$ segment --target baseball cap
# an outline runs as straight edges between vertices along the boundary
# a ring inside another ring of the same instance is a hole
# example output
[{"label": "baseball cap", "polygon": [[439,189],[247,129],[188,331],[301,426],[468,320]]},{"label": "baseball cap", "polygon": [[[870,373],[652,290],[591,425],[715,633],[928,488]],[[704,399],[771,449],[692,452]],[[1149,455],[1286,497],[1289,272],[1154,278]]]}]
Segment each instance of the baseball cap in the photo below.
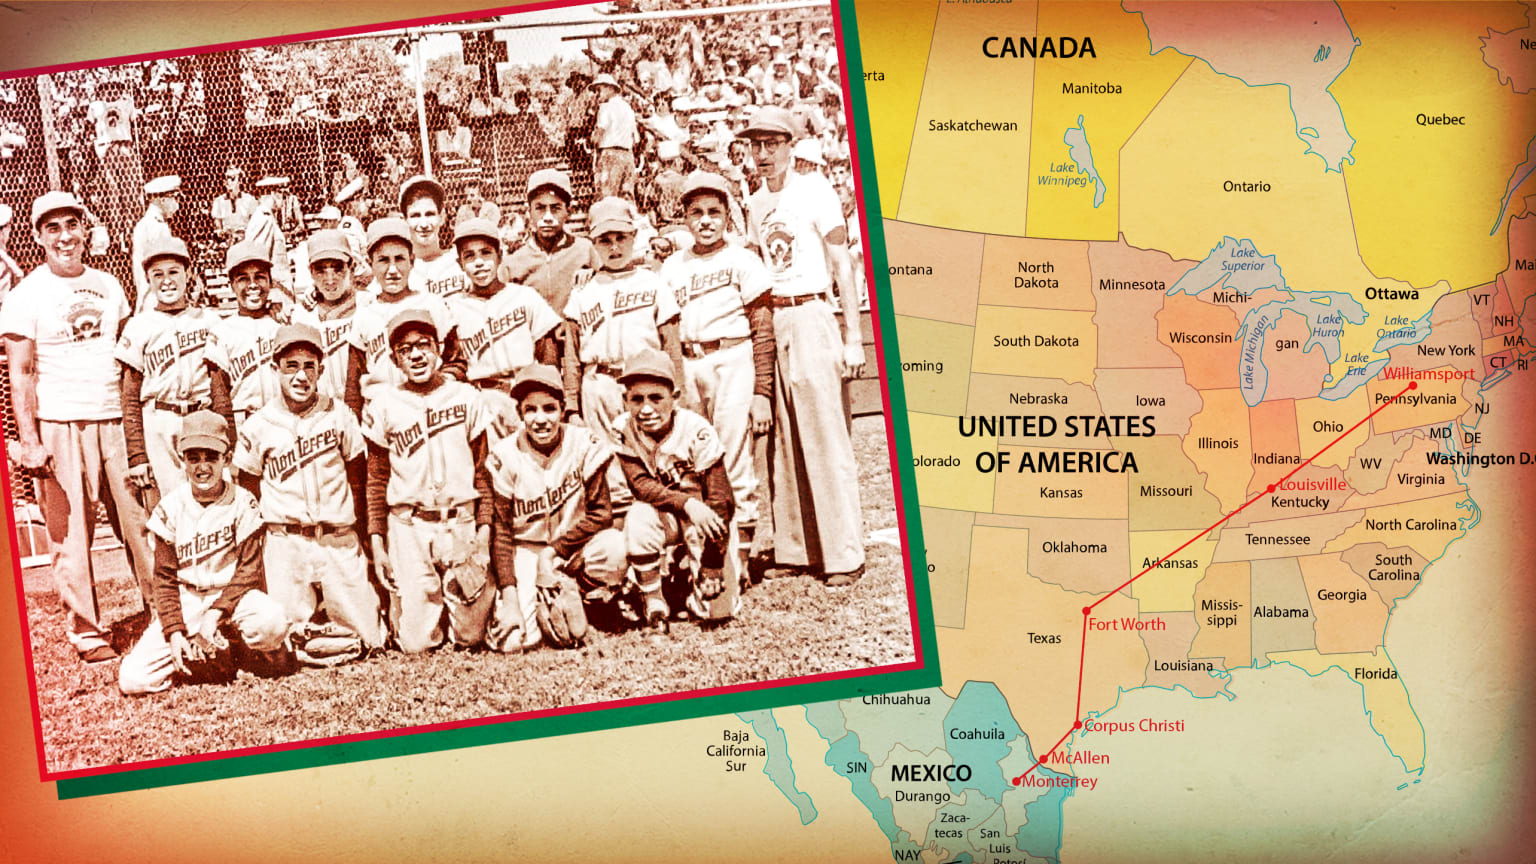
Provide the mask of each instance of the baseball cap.
[{"label": "baseball cap", "polygon": [[183,421],[180,435],[176,439],[176,452],[181,455],[193,449],[208,449],[224,454],[230,450],[229,428],[228,423],[223,416],[213,411],[204,409],[190,414]]},{"label": "baseball cap", "polygon": [[272,263],[269,254],[266,250],[249,241],[242,241],[231,246],[227,251],[225,267],[226,272],[232,272],[242,265],[253,261],[265,264],[270,270]]},{"label": "baseball cap", "polygon": [[482,238],[488,240],[494,246],[499,249],[500,236],[496,225],[488,220],[481,218],[469,218],[457,223],[454,230],[453,243],[457,246],[461,240],[472,238]]},{"label": "baseball cap", "polygon": [[675,386],[674,374],[670,358],[658,349],[646,348],[631,356],[624,365],[624,370],[617,380],[626,385],[633,381],[650,379],[662,381],[671,386]]},{"label": "baseball cap", "polygon": [[174,174],[156,177],[144,184],[144,193],[149,196],[158,196],[171,194],[180,190],[182,182],[180,177]]},{"label": "baseball cap", "polygon": [[590,86],[594,87],[601,86],[610,86],[618,90],[619,86],[615,78],[610,73],[599,73],[593,80]]},{"label": "baseball cap", "polygon": [[784,135],[794,138],[796,133],[793,116],[786,108],[773,105],[766,105],[753,112],[747,126],[739,133],[740,137],[750,138],[771,135]]},{"label": "baseball cap", "polygon": [[366,233],[366,252],[370,255],[378,244],[387,239],[394,239],[403,242],[409,246],[411,242],[409,226],[403,219],[387,217],[376,220],[369,224]]},{"label": "baseball cap", "polygon": [[390,320],[387,331],[389,345],[393,347],[401,335],[411,330],[417,330],[425,332],[437,339],[437,328],[429,313],[425,309],[415,308],[409,308],[398,313]]},{"label": "baseball cap", "polygon": [[31,223],[34,228],[39,227],[44,217],[57,211],[66,210],[73,210],[80,218],[84,218],[85,209],[83,205],[72,193],[61,191],[49,191],[33,201],[31,209]]},{"label": "baseball cap", "polygon": [[795,143],[792,152],[792,157],[797,160],[803,160],[811,162],[817,165],[825,166],[821,145],[819,141],[811,138],[806,138]]},{"label": "baseball cap", "polygon": [[323,355],[323,349],[321,335],[314,327],[303,323],[292,323],[283,326],[278,329],[275,336],[275,343],[272,355],[274,359],[281,356],[287,349],[297,345],[306,345],[313,348],[316,352]]},{"label": "baseball cap", "polygon": [[569,175],[557,169],[545,168],[534,172],[529,178],[527,197],[530,201],[539,191],[550,187],[559,194],[568,205],[573,198],[572,184]]},{"label": "baseball cap", "polygon": [[317,219],[331,221],[339,221],[342,217],[340,210],[334,205],[325,205],[316,215]]},{"label": "baseball cap", "polygon": [[150,262],[160,257],[170,257],[179,259],[186,265],[190,265],[191,261],[187,246],[181,239],[167,235],[156,235],[150,239],[143,255],[140,259],[140,264],[147,268]]},{"label": "baseball cap", "polygon": [[636,228],[629,204],[625,199],[610,196],[602,199],[593,204],[588,213],[589,235],[594,238],[610,232],[634,232]]},{"label": "baseball cap", "polygon": [[321,229],[311,235],[306,244],[309,262],[311,266],[323,260],[336,260],[351,261],[351,250],[344,233],[337,229]]},{"label": "baseball cap", "polygon": [[520,402],[528,393],[541,390],[553,393],[558,397],[562,397],[564,392],[563,386],[559,372],[555,367],[545,364],[529,364],[517,373],[510,388],[510,394],[513,399]]},{"label": "baseball cap", "polygon": [[730,187],[725,177],[717,173],[701,170],[694,170],[685,178],[680,197],[680,202],[685,205],[695,195],[708,192],[717,194],[728,203],[731,199]]},{"label": "baseball cap", "polygon": [[424,175],[416,175],[408,179],[402,186],[399,201],[400,210],[405,211],[409,203],[422,192],[432,197],[441,210],[446,198],[445,191],[441,184],[431,177]]},{"label": "baseball cap", "polygon": [[680,146],[679,142],[673,139],[664,139],[656,144],[656,153],[658,158],[662,160],[671,160],[679,158],[680,154]]}]

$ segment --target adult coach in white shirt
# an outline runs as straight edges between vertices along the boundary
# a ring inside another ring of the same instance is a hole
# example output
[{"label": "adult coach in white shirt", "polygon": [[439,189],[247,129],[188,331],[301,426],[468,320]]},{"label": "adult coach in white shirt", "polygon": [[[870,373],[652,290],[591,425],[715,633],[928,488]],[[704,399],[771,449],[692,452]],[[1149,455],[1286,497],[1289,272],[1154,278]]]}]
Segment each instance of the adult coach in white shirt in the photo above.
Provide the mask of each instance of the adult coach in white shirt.
[{"label": "adult coach in white shirt", "polygon": [[114,276],[85,266],[84,206],[68,192],[49,192],[32,203],[34,238],[45,252],[45,263],[22,280],[0,310],[0,328],[9,352],[12,402],[19,433],[10,457],[23,467],[49,472],[42,485],[44,518],[54,544],[53,581],[69,613],[69,640],[84,661],[97,662],[115,658],[96,598],[90,547],[97,504],[108,496],[142,592],[148,599],[152,564],[148,544],[145,513],[130,482],[114,348],[130,312],[124,290]]},{"label": "adult coach in white shirt", "polygon": [[621,94],[619,85],[612,75],[604,73],[598,75],[591,86],[596,91],[599,107],[592,135],[592,142],[595,149],[594,175],[598,198],[616,196],[633,200],[636,169],[634,150],[638,140],[638,126],[635,112]]}]

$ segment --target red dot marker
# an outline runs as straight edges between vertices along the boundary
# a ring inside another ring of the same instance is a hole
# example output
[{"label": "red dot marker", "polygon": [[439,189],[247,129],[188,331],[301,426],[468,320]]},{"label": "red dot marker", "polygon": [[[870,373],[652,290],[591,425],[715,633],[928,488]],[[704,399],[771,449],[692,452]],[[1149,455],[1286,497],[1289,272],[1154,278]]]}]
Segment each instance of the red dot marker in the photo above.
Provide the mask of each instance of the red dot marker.
[{"label": "red dot marker", "polygon": [[1013,777],[1012,780],[1012,785],[1016,786],[1016,787],[1021,785],[1021,777]]},{"label": "red dot marker", "polygon": [[1273,484],[1269,484],[1267,487],[1266,492],[1271,494],[1276,491],[1276,486]]},{"label": "red dot marker", "polygon": [[1418,386],[1416,381],[1410,381],[1408,388],[1410,390],[1416,390]]},{"label": "red dot marker", "polygon": [[1082,720],[1077,720],[1074,725],[1074,729],[1082,729],[1083,725]]},{"label": "red dot marker", "polygon": [[1085,616],[1089,615],[1091,611],[1091,607],[1083,607],[1082,610],[1083,615]]}]

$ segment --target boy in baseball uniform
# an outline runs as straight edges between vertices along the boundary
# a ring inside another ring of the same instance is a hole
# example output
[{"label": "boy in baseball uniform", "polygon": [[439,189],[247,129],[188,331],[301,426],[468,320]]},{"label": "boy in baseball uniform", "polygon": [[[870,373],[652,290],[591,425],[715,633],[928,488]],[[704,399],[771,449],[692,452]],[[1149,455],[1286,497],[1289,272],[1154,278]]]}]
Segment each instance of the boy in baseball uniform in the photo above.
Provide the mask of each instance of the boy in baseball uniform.
[{"label": "boy in baseball uniform", "polygon": [[684,181],[680,200],[692,245],[671,255],[660,270],[680,306],[680,332],[684,357],[685,387],[719,435],[735,499],[737,518],[741,524],[755,524],[757,512],[751,436],[771,429],[775,355],[769,273],[759,257],[740,246],[727,243],[725,235],[731,199],[728,181],[716,173],[695,170]]},{"label": "boy in baseball uniform", "polygon": [[263,525],[256,501],[247,491],[223,479],[229,464],[229,426],[220,414],[204,410],[187,416],[176,442],[185,467],[187,482],[163,496],[148,523],[154,546],[153,604],[155,615],[138,644],[123,658],[119,670],[119,689],[129,695],[159,692],[172,686],[176,672],[192,678],[201,662],[213,659],[228,647],[228,636],[236,636],[267,669],[286,665],[289,622],[278,603],[263,592]]},{"label": "boy in baseball uniform", "polygon": [[447,298],[468,290],[468,280],[454,255],[448,254],[441,244],[441,232],[447,218],[445,189],[431,177],[418,175],[407,180],[401,187],[400,208],[409,227],[415,262],[409,278],[411,289]]},{"label": "boy in baseball uniform", "polygon": [[278,375],[282,394],[257,411],[239,428],[233,463],[243,487],[257,494],[266,534],[264,556],[267,591],[294,625],[306,624],[317,611],[316,586],[323,592],[325,616],[356,634],[368,649],[382,648],[385,636],[378,598],[371,585],[358,532],[354,496],[360,493],[366,471],[363,458],[367,449],[356,416],[338,398],[320,393],[325,363],[322,334],[306,324],[289,324],[278,331],[272,360]]},{"label": "boy in baseball uniform", "polygon": [[556,331],[564,322],[533,289],[521,284],[505,285],[498,276],[502,256],[497,226],[486,220],[473,217],[456,224],[454,238],[459,264],[469,279],[470,289],[448,299],[460,345],[467,361],[467,380],[481,389],[497,389],[506,393],[518,371],[536,362],[553,366],[558,363]]},{"label": "boy in baseball uniform", "polygon": [[114,353],[122,368],[121,393],[130,478],[144,492],[150,509],[163,496],[184,482],[186,477],[173,444],[185,416],[211,406],[210,374],[205,363],[205,346],[217,315],[188,303],[188,279],[191,260],[184,242],[177,238],[167,237],[151,239],[142,262],[154,300],[153,305],[127,321]]},{"label": "boy in baseball uniform", "polygon": [[676,405],[678,391],[670,357],[650,349],[636,353],[629,361],[620,380],[625,389],[626,412],[616,422],[618,461],[635,499],[626,516],[624,529],[628,558],[645,601],[645,617],[649,626],[663,626],[671,610],[663,595],[662,557],[680,543],[686,543],[697,571],[673,572],[668,575],[686,591],[686,609],[701,620],[734,617],[740,606],[738,578],[725,568],[735,501],[724,463],[725,452],[713,427],[701,415]]},{"label": "boy in baseball uniform", "polygon": [[558,371],[551,365],[532,364],[520,370],[510,388],[523,426],[518,433],[493,445],[486,459],[494,495],[493,557],[496,563],[497,598],[486,642],[497,651],[514,652],[536,645],[542,637],[535,616],[535,592],[539,581],[558,573],[571,574],[589,595],[596,591],[611,597],[622,588],[625,577],[625,539],[613,526],[613,511],[606,477],[613,451],[591,430],[563,422],[564,389]]},{"label": "boy in baseball uniform", "polygon": [[405,310],[417,310],[425,313],[435,325],[442,371],[462,381],[465,367],[450,308],[440,296],[413,288],[411,278],[415,262],[410,228],[404,220],[384,217],[368,225],[366,251],[374,275],[375,301],[359,307],[355,314],[351,333],[352,359],[349,363],[345,400],[350,404],[360,404],[368,399],[374,387],[396,387],[404,380],[400,369],[393,361],[388,339],[389,323]]},{"label": "boy in baseball uniform", "polygon": [[362,428],[369,445],[367,486],[368,526],[376,577],[391,593],[390,619],[400,648],[409,653],[425,652],[443,643],[443,611],[448,615],[447,637],[458,647],[480,645],[497,592],[487,585],[492,499],[484,462],[486,432],[494,418],[476,388],[442,374],[438,325],[425,310],[408,308],[399,312],[387,327],[390,354],[403,376],[400,385],[378,387],[364,407]]},{"label": "boy in baseball uniform", "polygon": [[[611,429],[624,408],[624,389],[617,379],[628,359],[644,349],[665,349],[681,379],[682,362],[678,337],[678,309],[675,295],[657,273],[638,266],[633,253],[636,225],[628,201],[611,197],[596,202],[589,212],[591,234],[602,268],[573,289],[563,313],[569,319],[576,343],[575,359],[580,363],[579,387],[581,415],[586,426],[616,445]],[[615,471],[609,482],[620,508],[629,500],[628,490],[620,488],[622,476]],[[568,361],[567,382],[575,381],[574,365]]]},{"label": "boy in baseball uniform", "polygon": [[[320,394],[344,400],[351,356],[350,341],[356,314],[361,305],[373,301],[372,295],[355,290],[353,276],[355,262],[348,238],[339,229],[328,229],[315,232],[305,244],[309,273],[314,285],[316,302],[313,309],[295,309],[293,322],[308,324],[320,334],[323,359],[322,377],[318,383]],[[361,411],[360,394],[356,394],[356,404],[350,405],[356,413]]]},{"label": "boy in baseball uniform", "polygon": [[274,316],[270,296],[272,285],[272,262],[265,251],[246,241],[230,247],[226,256],[226,269],[238,306],[236,315],[218,320],[210,329],[205,356],[210,375],[212,408],[237,427],[249,416],[279,394],[276,372],[270,361],[279,323]]}]

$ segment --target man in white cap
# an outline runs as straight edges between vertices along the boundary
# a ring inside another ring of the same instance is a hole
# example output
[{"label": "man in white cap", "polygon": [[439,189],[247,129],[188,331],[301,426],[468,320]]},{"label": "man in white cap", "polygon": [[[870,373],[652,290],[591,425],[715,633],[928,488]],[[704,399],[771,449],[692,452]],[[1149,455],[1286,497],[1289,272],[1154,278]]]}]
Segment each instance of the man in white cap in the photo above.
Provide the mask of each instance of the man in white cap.
[{"label": "man in white cap", "polygon": [[19,439],[8,447],[10,458],[23,468],[45,474],[42,487],[44,518],[54,542],[53,582],[67,611],[69,641],[84,660],[95,663],[115,657],[97,602],[90,549],[98,503],[110,495],[117,525],[146,600],[150,595],[151,563],[145,513],[130,482],[114,346],[130,311],[121,284],[111,275],[85,266],[85,218],[83,205],[69,192],[50,192],[32,202],[33,237],[43,250],[46,263],[21,280],[0,309],[0,334],[6,339],[13,409]]},{"label": "man in white cap", "polygon": [[637,119],[634,111],[620,93],[620,87],[612,75],[605,73],[597,75],[592,84],[599,106],[591,140],[596,152],[594,163],[594,178],[598,197],[618,196],[632,199],[636,167],[634,149],[638,139]]},{"label": "man in white cap", "polygon": [[242,236],[250,217],[257,208],[257,200],[242,189],[243,171],[237,166],[231,165],[226,170],[224,176],[224,193],[214,199],[210,205],[210,215],[215,223],[214,233],[224,240],[236,239]]},{"label": "man in white cap", "polygon": [[144,256],[152,243],[172,236],[167,220],[179,211],[181,181],[178,175],[164,175],[151,180],[143,186],[148,203],[145,213],[135,225],[132,234],[132,271],[136,292],[135,312],[140,312],[154,305],[153,292],[150,288],[143,263]]},{"label": "man in white cap", "polygon": [[8,253],[6,248],[9,240],[14,213],[10,206],[0,203],[0,304],[3,304],[5,298],[24,275],[19,265]]},{"label": "man in white cap", "polygon": [[[834,587],[852,585],[863,573],[865,560],[857,465],[844,408],[844,380],[858,377],[864,365],[858,290],[852,274],[847,244],[848,234],[839,199],[825,177],[791,171],[795,122],[787,110],[769,105],[756,112],[741,135],[751,143],[753,156],[764,181],[748,202],[748,243],[765,259],[772,282],[773,329],[777,354],[771,476],[774,547],[779,572],[807,571]],[[837,298],[842,315],[841,328],[829,299]]]},{"label": "man in white cap", "polygon": [[820,174],[825,176],[826,162],[822,153],[822,148],[819,141],[813,138],[805,138],[796,142],[792,149],[793,167],[795,172],[799,174]]}]

